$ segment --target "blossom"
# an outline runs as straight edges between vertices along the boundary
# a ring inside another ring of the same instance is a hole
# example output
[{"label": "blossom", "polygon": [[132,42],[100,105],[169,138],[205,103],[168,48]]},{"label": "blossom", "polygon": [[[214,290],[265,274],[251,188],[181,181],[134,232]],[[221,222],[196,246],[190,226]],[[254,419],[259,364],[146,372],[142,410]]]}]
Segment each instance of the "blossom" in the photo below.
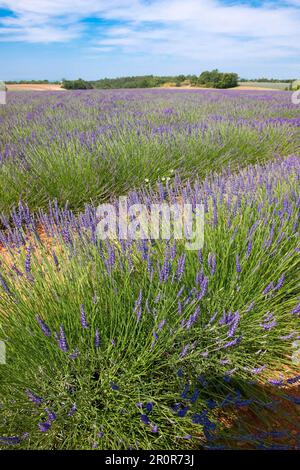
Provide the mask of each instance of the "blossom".
[{"label": "blossom", "polygon": [[0,436],[0,444],[5,445],[17,445],[21,443],[22,441],[21,437],[17,436],[8,437],[2,436]]},{"label": "blossom", "polygon": [[96,329],[94,337],[94,346],[96,349],[100,347],[100,336],[99,331],[100,330]]},{"label": "blossom", "polygon": [[88,328],[89,326],[86,318],[86,314],[84,308],[84,306],[82,305],[80,305],[81,320],[81,324],[83,328]]},{"label": "blossom", "polygon": [[45,432],[49,431],[51,427],[51,423],[49,422],[40,422],[38,425],[38,427],[41,432]]},{"label": "blossom", "polygon": [[70,417],[74,415],[74,414],[77,410],[77,407],[75,403],[74,403],[71,408],[68,412],[68,416]]},{"label": "blossom", "polygon": [[38,405],[41,405],[43,402],[43,398],[40,397],[32,392],[32,391],[28,389],[27,388],[25,392],[29,400]]},{"label": "blossom", "polygon": [[140,419],[141,417],[141,421],[146,425],[149,425],[150,424],[150,420],[147,415],[143,414],[141,414]]},{"label": "blossom", "polygon": [[64,330],[62,324],[60,327],[60,335],[58,339],[58,343],[60,348],[63,352],[68,352],[69,350],[68,344],[66,338]]},{"label": "blossom", "polygon": [[46,336],[50,337],[51,335],[51,331],[50,329],[42,319],[41,317],[37,315],[36,318],[37,322],[39,325],[42,331]]}]

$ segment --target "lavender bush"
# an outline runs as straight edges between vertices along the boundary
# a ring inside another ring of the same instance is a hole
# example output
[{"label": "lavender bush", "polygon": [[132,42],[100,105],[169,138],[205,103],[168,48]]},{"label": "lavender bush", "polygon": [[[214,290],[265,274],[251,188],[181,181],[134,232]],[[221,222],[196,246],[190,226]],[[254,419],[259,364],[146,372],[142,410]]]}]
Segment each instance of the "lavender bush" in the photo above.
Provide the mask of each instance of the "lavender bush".
[{"label": "lavender bush", "polygon": [[[171,181],[129,192],[130,201],[148,204],[189,200],[192,204],[203,203],[205,208],[205,245],[200,252],[185,251],[183,241],[165,240],[99,242],[96,236],[97,217],[95,207],[88,204],[80,214],[51,203],[47,212],[31,213],[25,203],[20,203],[9,219],[1,218],[7,230],[1,233],[1,242],[5,249],[0,280],[1,338],[7,342],[7,365],[0,368],[0,445],[5,448],[46,449],[163,449],[218,448],[231,439],[236,439],[221,418],[225,414],[248,408],[259,418],[263,412],[276,413],[278,397],[297,404],[297,398],[286,394],[285,386],[299,381],[299,369],[291,363],[292,343],[300,338],[299,325],[300,304],[299,259],[300,159],[295,155],[262,165],[250,165],[236,173],[223,169],[222,173],[209,174],[204,180],[181,180],[177,174]],[[254,447],[273,447],[268,442],[271,432],[262,437],[245,430],[237,439],[246,440]],[[278,373],[286,366],[291,374],[287,377]]]}]

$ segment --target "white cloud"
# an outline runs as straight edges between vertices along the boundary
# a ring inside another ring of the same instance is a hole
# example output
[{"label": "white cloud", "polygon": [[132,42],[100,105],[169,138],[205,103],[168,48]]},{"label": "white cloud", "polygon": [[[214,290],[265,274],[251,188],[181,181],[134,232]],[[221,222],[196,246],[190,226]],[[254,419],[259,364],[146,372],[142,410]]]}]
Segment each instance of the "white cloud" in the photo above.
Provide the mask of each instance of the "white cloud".
[{"label": "white cloud", "polygon": [[[116,49],[126,53],[145,53],[149,55],[159,55],[185,57],[203,62],[213,58],[215,63],[229,59],[233,63],[240,61],[256,60],[267,61],[285,58],[295,60],[300,54],[300,7],[300,0],[285,0],[281,3],[267,2],[258,8],[245,3],[226,5],[218,0],[154,0],[146,2],[142,0],[53,0],[0,0],[0,7],[10,9],[16,16],[0,18],[0,40],[39,42],[65,42],[81,36],[85,31],[89,32],[89,48],[92,53],[99,54]],[[92,17],[118,21],[122,26],[109,26],[97,27],[93,25],[93,32],[88,31],[89,26],[80,20]]]}]

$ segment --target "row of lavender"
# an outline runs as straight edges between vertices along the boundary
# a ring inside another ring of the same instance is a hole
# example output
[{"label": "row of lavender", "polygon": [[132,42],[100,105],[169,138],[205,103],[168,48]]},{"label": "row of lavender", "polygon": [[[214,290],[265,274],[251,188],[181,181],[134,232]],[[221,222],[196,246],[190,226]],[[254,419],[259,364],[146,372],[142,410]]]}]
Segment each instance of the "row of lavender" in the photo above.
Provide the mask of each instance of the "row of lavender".
[{"label": "row of lavender", "polygon": [[9,93],[8,104],[0,109],[0,212],[8,212],[22,199],[34,210],[47,207],[48,201],[57,198],[60,206],[68,202],[71,209],[82,209],[87,201],[98,202],[109,197],[111,193],[118,195],[140,186],[147,180],[152,183],[163,177],[172,177],[172,171],[180,171],[183,177],[188,177],[196,170],[202,177],[212,170],[220,170],[225,164],[235,168],[258,161],[262,162],[280,155],[291,155],[299,152],[299,106],[292,104],[290,93],[272,92],[253,92],[196,90],[192,91],[143,90],[93,91],[35,93]]},{"label": "row of lavender", "polygon": [[[299,267],[300,160],[296,155],[263,165],[250,166],[236,174],[224,169],[223,174],[211,174],[203,181],[194,180],[183,182],[177,174],[173,180],[129,194],[129,203],[140,202],[144,204],[185,201],[205,206],[205,245],[199,252],[185,251],[183,242],[166,240],[98,242],[96,235],[97,218],[95,208],[88,205],[79,215],[66,208],[61,210],[57,204],[50,204],[47,212],[31,213],[23,202],[10,218],[1,217],[6,230],[1,235],[1,242],[5,250],[1,270],[0,310],[5,314],[1,324],[1,337],[7,341],[8,363],[0,372],[1,413],[0,444],[25,448],[76,449],[98,448],[109,449],[183,449],[199,447],[217,448],[225,442],[243,441],[253,448],[299,448],[299,422],[285,412],[277,433],[273,432],[272,416],[279,416],[282,401],[289,403],[289,414],[299,406],[299,397],[287,388],[300,382],[298,355],[293,346],[300,338],[299,322],[300,310]],[[223,416],[229,414],[232,422],[241,408],[248,409],[264,422],[263,433],[246,420],[239,423],[239,433],[234,433]]]}]

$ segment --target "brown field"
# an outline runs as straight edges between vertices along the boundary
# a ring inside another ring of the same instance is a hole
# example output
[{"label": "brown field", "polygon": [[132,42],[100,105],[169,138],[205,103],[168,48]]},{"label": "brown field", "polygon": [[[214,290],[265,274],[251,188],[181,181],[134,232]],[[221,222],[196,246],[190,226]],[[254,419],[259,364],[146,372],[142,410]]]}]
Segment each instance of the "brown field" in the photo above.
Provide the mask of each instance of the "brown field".
[{"label": "brown field", "polygon": [[64,91],[66,90],[62,89],[60,85],[54,84],[6,84],[8,91]]}]

